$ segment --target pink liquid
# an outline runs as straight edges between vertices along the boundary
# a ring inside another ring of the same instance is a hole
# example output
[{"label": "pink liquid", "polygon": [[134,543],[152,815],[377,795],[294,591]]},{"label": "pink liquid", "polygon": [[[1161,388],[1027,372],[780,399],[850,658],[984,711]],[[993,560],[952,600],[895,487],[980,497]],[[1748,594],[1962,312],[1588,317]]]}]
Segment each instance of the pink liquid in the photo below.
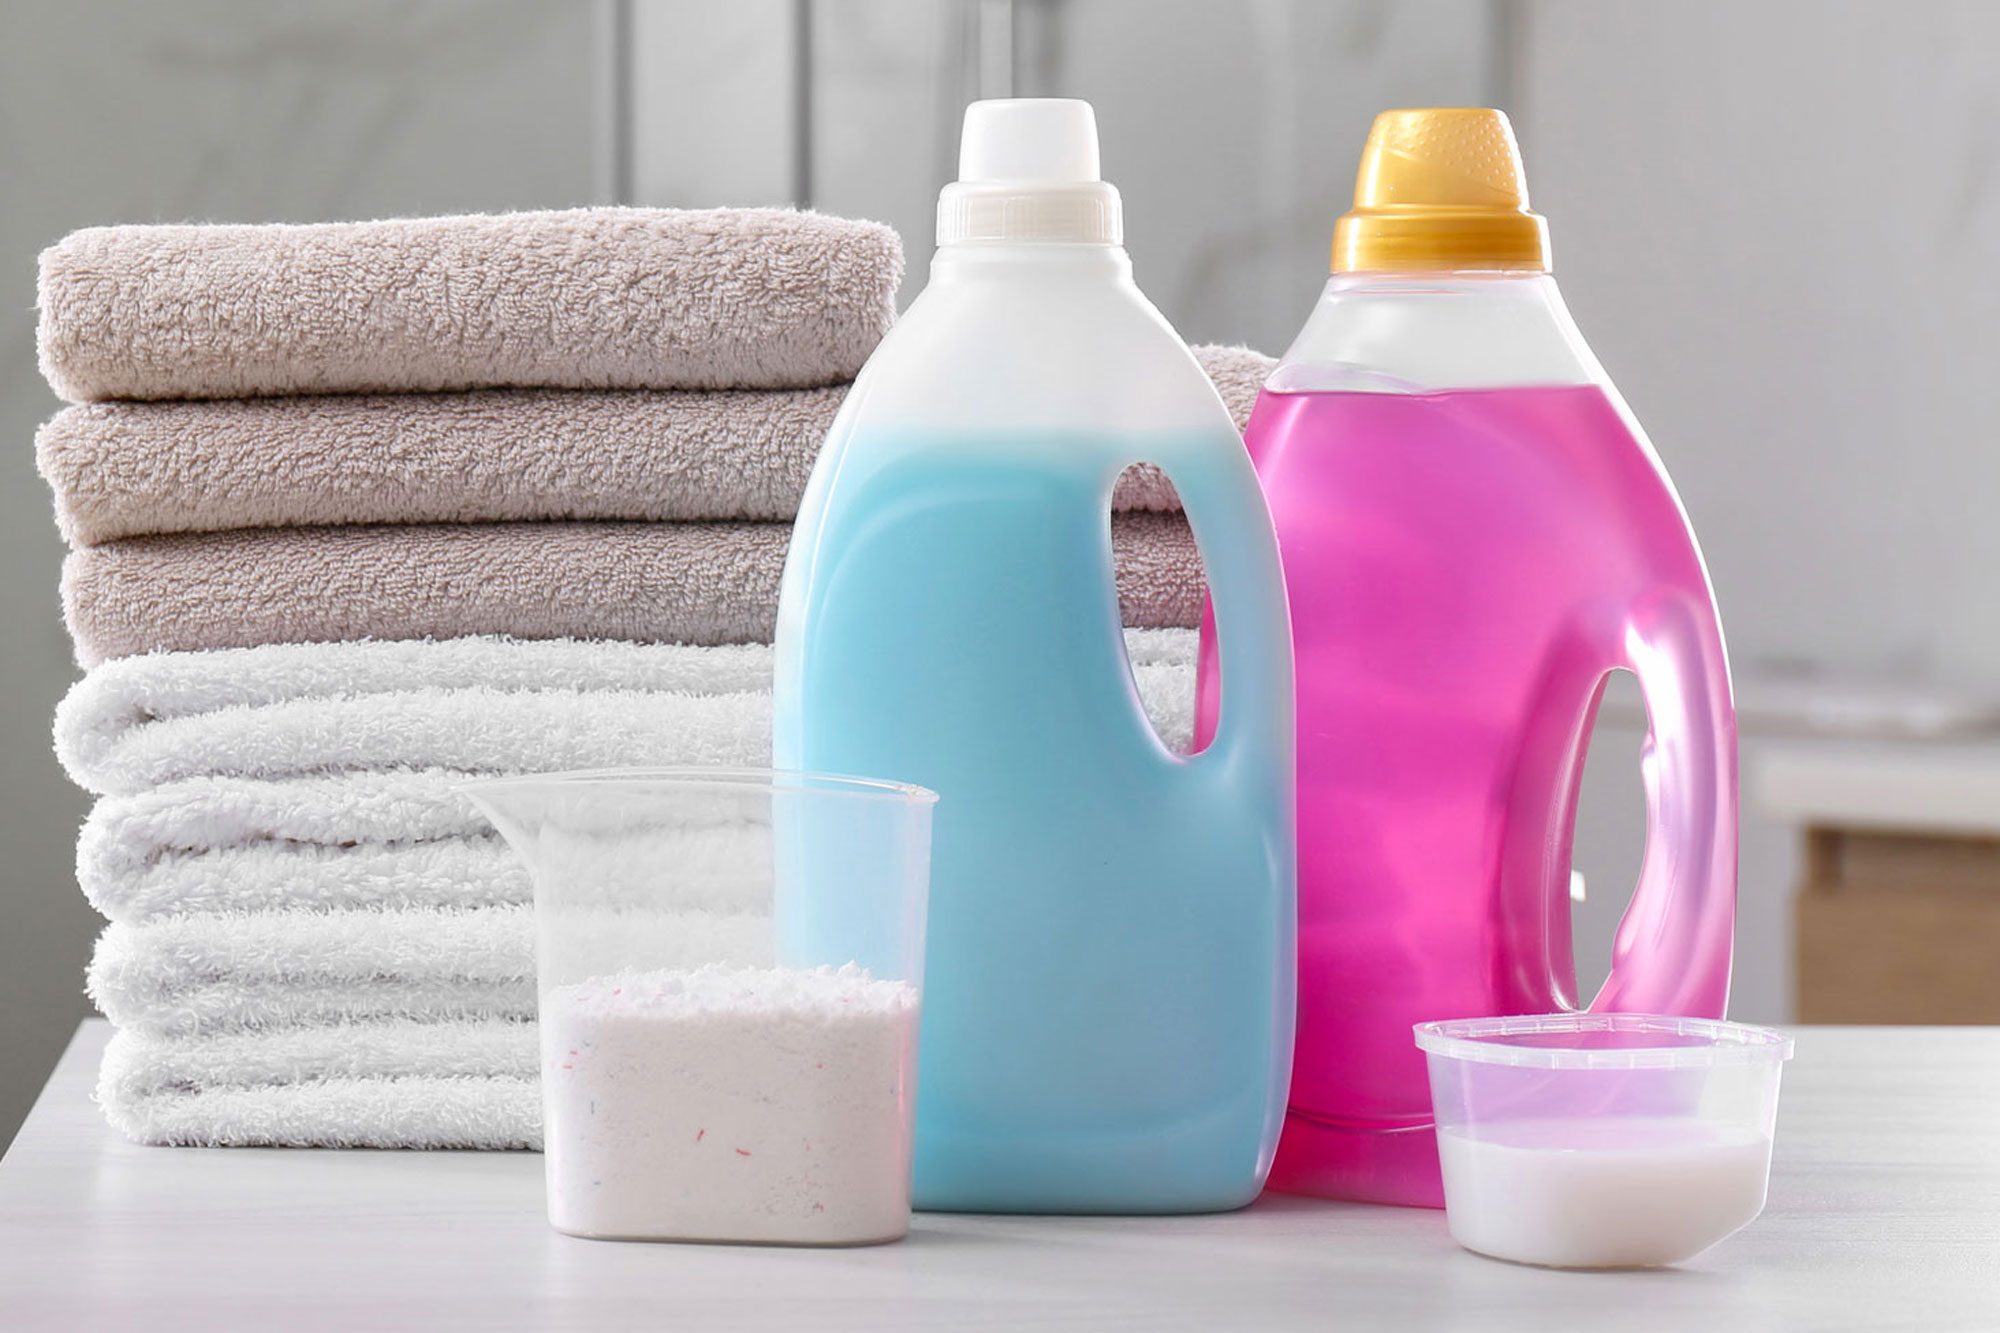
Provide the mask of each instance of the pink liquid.
[{"label": "pink liquid", "polygon": [[[1441,1207],[1442,1193],[1425,1064],[1410,1026],[1431,1019],[1551,1012],[1576,1005],[1567,888],[1576,791],[1592,719],[1608,672],[1623,666],[1640,675],[1654,723],[1644,771],[1652,823],[1644,874],[1615,944],[1612,974],[1593,1008],[1720,1017],[1727,992],[1736,871],[1736,733],[1721,634],[1698,551],[1664,472],[1601,389],[1583,386],[1431,393],[1264,393],[1246,433],[1278,530],[1291,601],[1298,675],[1300,968],[1297,1043],[1288,1117],[1270,1182],[1277,1190]],[[1204,632],[1198,738],[1213,730],[1217,695],[1211,634]]]}]

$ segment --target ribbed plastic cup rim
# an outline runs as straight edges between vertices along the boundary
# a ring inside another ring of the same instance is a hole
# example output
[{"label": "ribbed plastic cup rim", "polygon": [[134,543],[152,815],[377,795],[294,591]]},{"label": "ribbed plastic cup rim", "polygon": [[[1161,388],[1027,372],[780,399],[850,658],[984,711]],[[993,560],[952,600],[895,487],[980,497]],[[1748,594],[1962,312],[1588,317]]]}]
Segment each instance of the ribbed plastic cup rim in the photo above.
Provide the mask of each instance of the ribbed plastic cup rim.
[{"label": "ribbed plastic cup rim", "polygon": [[[1476,1063],[1547,1069],[1653,1069],[1709,1067],[1724,1064],[1779,1063],[1792,1057],[1794,1042],[1788,1034],[1772,1029],[1703,1018],[1625,1013],[1566,1013],[1560,1014],[1433,1021],[1414,1025],[1416,1044],[1428,1054]],[[1629,1046],[1616,1048],[1552,1045],[1525,1046],[1505,1041],[1508,1037],[1604,1033],[1696,1040],[1692,1043]]]}]

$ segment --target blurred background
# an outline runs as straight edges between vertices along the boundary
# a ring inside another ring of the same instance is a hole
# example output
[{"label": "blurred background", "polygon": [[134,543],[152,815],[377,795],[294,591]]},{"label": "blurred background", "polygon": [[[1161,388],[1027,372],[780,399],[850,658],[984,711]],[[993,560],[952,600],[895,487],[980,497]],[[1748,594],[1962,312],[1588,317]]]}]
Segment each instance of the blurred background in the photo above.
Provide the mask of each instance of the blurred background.
[{"label": "blurred background", "polygon": [[[282,2],[8,3],[0,73],[0,427],[0,817],[0,1142],[6,1141],[87,1005],[81,975],[98,922],[73,885],[74,833],[87,805],[52,759],[49,715],[74,675],[56,601],[61,548],[30,450],[33,429],[58,406],[34,369],[35,254],[70,228],[113,221],[314,220],[622,202],[651,205],[794,204],[893,223],[912,256],[905,301],[923,285],[937,187],[953,175],[960,110],[974,97],[1067,95],[1094,101],[1140,284],[1187,338],[1284,350],[1324,281],[1327,241],[1373,112],[1397,105],[1496,104],[1511,113],[1571,309],[1670,468],[1705,549],[1729,638],[1746,734],[1743,875],[1733,1016],[1753,1021],[2000,1021],[2000,760],[1983,739],[2000,715],[1999,452],[1987,438],[2000,340],[2000,7],[1982,2],[1466,0],[296,0]],[[1577,933],[1585,993],[1597,981],[1642,852],[1641,704],[1621,686],[1599,720],[1579,823]]]}]

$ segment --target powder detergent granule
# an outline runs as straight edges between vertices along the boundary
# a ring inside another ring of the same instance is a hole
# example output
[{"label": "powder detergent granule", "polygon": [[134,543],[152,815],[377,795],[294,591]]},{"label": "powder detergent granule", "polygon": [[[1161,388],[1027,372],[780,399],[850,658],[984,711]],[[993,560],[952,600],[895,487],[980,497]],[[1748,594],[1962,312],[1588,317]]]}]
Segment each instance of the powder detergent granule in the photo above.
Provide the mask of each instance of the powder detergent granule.
[{"label": "powder detergent granule", "polygon": [[724,968],[620,973],[550,989],[541,1008],[546,1169],[550,1220],[562,1232],[589,1237],[811,1244],[856,1244],[894,1240],[908,1232],[910,1128],[919,992],[907,982],[880,980],[853,964],[813,970]]}]

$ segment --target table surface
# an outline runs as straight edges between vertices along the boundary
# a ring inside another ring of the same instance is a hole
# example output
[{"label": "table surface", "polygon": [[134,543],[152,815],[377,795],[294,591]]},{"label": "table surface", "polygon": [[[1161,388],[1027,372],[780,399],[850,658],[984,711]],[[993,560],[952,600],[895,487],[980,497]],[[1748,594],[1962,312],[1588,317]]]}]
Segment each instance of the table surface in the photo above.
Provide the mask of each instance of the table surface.
[{"label": "table surface", "polygon": [[799,1250],[590,1242],[557,1235],[544,1225],[539,1156],[512,1154],[160,1149],[129,1145],[103,1123],[88,1099],[106,1025],[84,1024],[0,1168],[0,1329],[622,1328],[757,1329],[1536,1329],[2000,1329],[2000,1028],[1804,1028],[1785,1078],[1768,1211],[1746,1231],[1681,1269],[1564,1274],[1486,1260],[1454,1247],[1440,1213],[1269,1196],[1241,1214],[1190,1218],[1047,1218],[920,1215],[907,1242],[873,1249]]}]

